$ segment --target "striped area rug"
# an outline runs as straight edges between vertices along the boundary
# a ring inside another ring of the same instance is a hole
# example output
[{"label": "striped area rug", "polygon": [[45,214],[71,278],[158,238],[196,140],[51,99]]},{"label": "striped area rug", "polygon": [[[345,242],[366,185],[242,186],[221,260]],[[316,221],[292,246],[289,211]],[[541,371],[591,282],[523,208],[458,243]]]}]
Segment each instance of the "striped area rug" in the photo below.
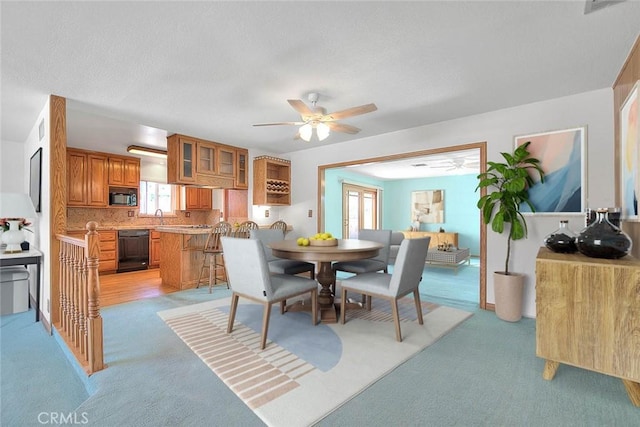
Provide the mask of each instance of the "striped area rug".
[{"label": "striped area rug", "polygon": [[311,326],[310,313],[288,313],[280,315],[277,305],[273,307],[266,350],[259,349],[262,305],[245,303],[241,297],[233,332],[226,335],[230,298],[158,312],[159,316],[208,367],[250,408],[269,426],[307,426],[315,423],[374,382],[457,326],[472,314],[459,310],[423,301],[424,326],[417,325],[413,299],[402,299],[399,305],[402,322],[403,343],[396,342],[389,303],[374,299],[371,311],[349,309],[345,325],[336,324]]}]

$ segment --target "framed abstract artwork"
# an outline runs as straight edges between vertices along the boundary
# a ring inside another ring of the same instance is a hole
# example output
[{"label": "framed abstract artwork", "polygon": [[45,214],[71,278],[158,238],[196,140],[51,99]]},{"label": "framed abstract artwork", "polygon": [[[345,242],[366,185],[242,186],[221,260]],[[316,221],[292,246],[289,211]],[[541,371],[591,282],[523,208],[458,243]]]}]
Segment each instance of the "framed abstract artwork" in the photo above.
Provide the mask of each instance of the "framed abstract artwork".
[{"label": "framed abstract artwork", "polygon": [[621,107],[619,116],[620,130],[619,134],[620,182],[619,187],[622,219],[630,221],[636,221],[640,220],[638,213],[638,205],[637,198],[640,193],[640,177],[638,171],[640,151],[640,134],[638,130],[638,123],[640,120],[640,111],[638,108],[638,94],[640,83],[640,79],[635,84]]},{"label": "framed abstract artwork", "polygon": [[444,190],[425,190],[423,191],[416,191],[412,192],[411,203],[411,222],[428,223],[444,223]]},{"label": "framed abstract artwork", "polygon": [[[572,213],[581,214],[586,210],[586,126],[559,130],[542,132],[515,137],[515,146],[517,147],[531,140],[528,149],[532,156],[540,160],[542,169],[545,173],[545,180],[543,184],[537,175],[532,174],[536,182],[529,190],[530,199],[535,208],[535,213],[550,214],[568,214]],[[521,208],[522,212],[532,212],[528,205],[524,204]]]}]

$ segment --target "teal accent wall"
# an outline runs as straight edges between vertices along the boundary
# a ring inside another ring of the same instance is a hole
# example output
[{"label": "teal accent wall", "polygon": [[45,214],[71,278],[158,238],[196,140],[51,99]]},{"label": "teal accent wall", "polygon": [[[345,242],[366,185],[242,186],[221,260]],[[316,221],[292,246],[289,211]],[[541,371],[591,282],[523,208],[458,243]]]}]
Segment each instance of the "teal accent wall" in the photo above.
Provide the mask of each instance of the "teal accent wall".
[{"label": "teal accent wall", "polygon": [[443,224],[421,224],[421,231],[437,231],[442,227],[445,231],[459,233],[459,247],[469,247],[471,255],[480,255],[480,219],[479,212],[476,206],[479,195],[475,190],[477,183],[476,174],[453,176],[386,181],[378,180],[353,173],[344,169],[330,169],[325,171],[325,230],[338,237],[342,237],[342,181],[345,180],[353,184],[371,185],[382,189],[382,228],[396,231],[407,230],[411,225],[411,195],[412,191],[433,190],[444,190],[445,211]]},{"label": "teal accent wall", "polygon": [[480,216],[476,205],[480,194],[475,192],[478,181],[475,174],[453,176],[398,180],[385,182],[383,196],[383,228],[389,228],[395,230],[407,230],[411,225],[411,195],[412,191],[433,190],[444,190],[444,200],[445,204],[444,223],[436,224],[420,224],[420,231],[438,231],[441,227],[447,232],[458,232],[459,247],[469,247],[471,255],[480,255]]}]

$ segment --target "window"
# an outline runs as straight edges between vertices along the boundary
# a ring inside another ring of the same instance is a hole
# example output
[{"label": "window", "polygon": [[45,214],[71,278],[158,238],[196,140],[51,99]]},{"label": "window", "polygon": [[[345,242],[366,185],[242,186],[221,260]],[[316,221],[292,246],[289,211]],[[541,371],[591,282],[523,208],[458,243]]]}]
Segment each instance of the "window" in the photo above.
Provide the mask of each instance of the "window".
[{"label": "window", "polygon": [[175,186],[170,184],[166,184],[147,181],[140,181],[140,214],[145,214],[154,215],[157,209],[161,209],[165,214],[174,212],[175,190]]}]

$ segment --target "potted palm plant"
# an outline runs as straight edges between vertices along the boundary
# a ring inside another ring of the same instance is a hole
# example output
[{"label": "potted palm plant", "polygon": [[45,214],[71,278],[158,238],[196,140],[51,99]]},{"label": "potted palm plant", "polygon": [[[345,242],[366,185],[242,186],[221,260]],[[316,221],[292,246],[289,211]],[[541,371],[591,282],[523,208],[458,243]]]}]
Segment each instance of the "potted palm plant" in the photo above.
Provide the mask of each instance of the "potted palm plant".
[{"label": "potted palm plant", "polygon": [[485,224],[490,224],[493,231],[501,234],[507,231],[507,247],[504,271],[494,272],[495,311],[497,316],[503,320],[515,322],[522,318],[522,301],[525,275],[509,271],[509,263],[512,240],[519,240],[527,237],[527,225],[525,217],[521,214],[521,208],[524,203],[535,213],[535,208],[529,199],[529,188],[535,183],[531,173],[538,174],[541,182],[544,182],[544,172],[540,165],[540,161],[532,156],[528,150],[529,141],[517,147],[512,153],[500,153],[506,162],[487,162],[487,171],[478,175],[479,183],[475,191],[485,188],[493,190],[480,198],[477,205],[482,214],[482,219]]}]

